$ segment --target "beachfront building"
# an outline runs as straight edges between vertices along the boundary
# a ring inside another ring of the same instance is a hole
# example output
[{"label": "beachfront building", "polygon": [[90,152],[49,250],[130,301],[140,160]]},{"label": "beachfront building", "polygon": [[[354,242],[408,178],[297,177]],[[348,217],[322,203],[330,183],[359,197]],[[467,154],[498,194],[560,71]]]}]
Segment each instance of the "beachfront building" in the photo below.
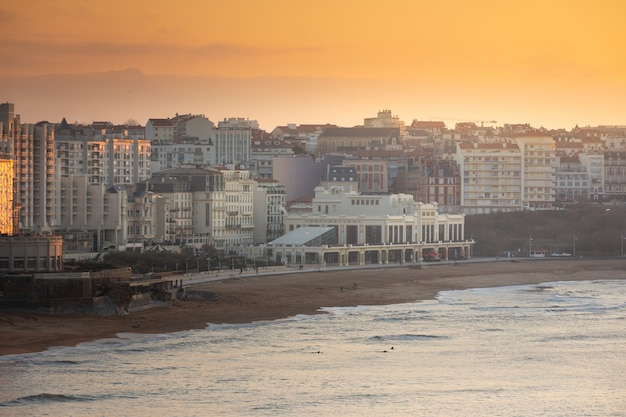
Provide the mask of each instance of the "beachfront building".
[{"label": "beachfront building", "polygon": [[505,142],[491,144],[475,143],[457,143],[457,161],[459,169],[461,189],[460,200],[462,211],[466,214],[484,214],[502,212],[518,211],[522,209],[523,189],[523,155],[519,145]]},{"label": "beachfront building", "polygon": [[340,187],[329,188],[317,187],[312,203],[312,211],[308,213],[291,213],[285,216],[285,233],[294,232],[303,227],[333,227],[335,244],[316,247],[306,246],[306,243],[285,245],[278,240],[269,244],[277,261],[286,258],[290,263],[299,258],[308,263],[317,263],[331,265],[355,265],[397,263],[409,263],[418,261],[433,253],[437,254],[436,260],[469,259],[473,242],[464,238],[464,215],[439,214],[437,204],[426,204],[415,202],[411,195],[401,194],[373,195],[356,192],[346,192]]},{"label": "beachfront building", "polygon": [[235,254],[238,252],[237,247],[251,245],[253,241],[254,224],[253,219],[254,195],[254,181],[249,176],[249,172],[245,170],[231,170],[221,167],[220,170],[223,176],[224,180],[225,216],[224,241],[225,248],[227,253]]},{"label": "beachfront building", "polygon": [[13,160],[7,155],[0,155],[0,235],[10,235],[14,234],[14,214],[16,214],[13,200],[14,194],[14,171]]},{"label": "beachfront building", "polygon": [[580,202],[588,200],[590,193],[590,183],[589,174],[585,165],[581,163],[580,155],[577,154],[573,156],[561,155],[556,157],[556,165],[555,188],[557,202]]},{"label": "beachfront building", "polygon": [[605,199],[612,201],[626,201],[626,149],[622,149],[618,151],[613,150],[604,152],[605,189]]},{"label": "beachfront building", "polygon": [[[192,195],[191,186],[192,181],[191,177],[193,174],[184,169],[178,169],[164,170],[153,174],[147,185],[147,191],[163,196],[167,201],[167,205],[169,209],[164,220],[167,225],[163,238],[163,242],[180,244],[181,240],[185,237],[193,235]],[[144,191],[140,189],[137,191]]]},{"label": "beachfront building", "polygon": [[[159,242],[162,236],[165,243],[175,244],[199,251],[205,245],[211,245],[222,254],[227,250],[227,202],[225,175],[226,170],[222,167],[181,167],[154,173],[147,185],[147,190],[164,197],[157,201],[157,214],[165,210],[165,219],[158,218],[155,230]],[[232,196],[239,191],[230,183],[228,196],[232,201],[228,207],[231,212],[235,212],[238,203]],[[249,197],[242,192],[239,202],[245,203],[245,212],[251,211],[251,203],[247,203]],[[251,238],[246,243],[253,242]],[[232,233],[228,236],[232,238]]]},{"label": "beachfront building", "polygon": [[[0,236],[0,274],[8,272],[13,273],[46,272],[55,272],[63,270],[63,240],[61,236],[49,235],[21,235],[19,236]],[[20,286],[20,278],[16,276],[12,279],[2,280],[3,286]]]},{"label": "beachfront building", "polygon": [[523,207],[530,209],[548,209],[553,207],[556,193],[555,188],[555,170],[556,164],[555,160],[556,156],[555,152],[554,141],[551,136],[543,135],[534,132],[530,132],[516,138],[516,142],[523,156],[522,185],[522,193]]},{"label": "beachfront building", "polygon": [[49,233],[55,229],[56,221],[55,189],[56,185],[55,154],[54,144],[55,136],[53,126],[46,122],[40,122],[36,124],[21,124],[19,114],[15,114],[13,103],[1,103],[0,108],[0,126],[1,132],[0,151],[12,156],[15,176],[14,204],[21,209],[16,212],[17,216],[14,227],[22,232],[33,233]]},{"label": "beachfront building", "polygon": [[285,208],[286,204],[286,195],[285,186],[274,180],[257,178],[255,181],[254,193],[253,222],[254,223],[253,238],[254,244],[264,244],[280,237],[283,233],[283,220],[286,212]]}]

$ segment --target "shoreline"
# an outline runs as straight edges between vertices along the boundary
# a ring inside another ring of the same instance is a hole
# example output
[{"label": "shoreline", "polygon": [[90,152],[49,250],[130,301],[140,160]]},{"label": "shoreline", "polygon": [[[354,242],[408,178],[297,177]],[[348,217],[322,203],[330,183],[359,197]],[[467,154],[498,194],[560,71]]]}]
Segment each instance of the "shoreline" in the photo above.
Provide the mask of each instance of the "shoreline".
[{"label": "shoreline", "polygon": [[191,296],[187,301],[175,300],[167,307],[154,307],[122,316],[68,315],[52,315],[32,312],[0,310],[0,356],[40,352],[53,347],[73,346],[102,339],[117,338],[119,334],[132,333],[151,335],[206,328],[210,324],[236,324],[275,320],[302,314],[323,314],[322,307],[347,307],[363,305],[387,305],[435,299],[440,291],[536,284],[548,282],[614,279],[626,279],[626,259],[595,259],[539,260],[517,259],[513,261],[474,262],[434,265],[422,265],[422,268],[400,267],[297,272],[279,275],[246,276],[185,286]]}]

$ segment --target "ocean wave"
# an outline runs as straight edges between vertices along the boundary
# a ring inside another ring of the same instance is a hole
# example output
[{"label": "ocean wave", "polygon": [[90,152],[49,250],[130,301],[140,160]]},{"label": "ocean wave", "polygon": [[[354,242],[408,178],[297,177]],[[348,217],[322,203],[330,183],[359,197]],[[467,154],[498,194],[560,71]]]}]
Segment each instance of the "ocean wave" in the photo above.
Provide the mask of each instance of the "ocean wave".
[{"label": "ocean wave", "polygon": [[1,403],[0,402],[0,407],[10,407],[28,405],[59,403],[82,402],[98,400],[96,398],[85,396],[81,396],[46,393],[41,393],[39,394],[31,395],[18,398]]},{"label": "ocean wave", "polygon": [[369,339],[374,340],[405,341],[415,341],[413,340],[423,341],[439,339],[447,339],[449,336],[444,336],[424,334],[400,334],[396,335],[374,336]]}]

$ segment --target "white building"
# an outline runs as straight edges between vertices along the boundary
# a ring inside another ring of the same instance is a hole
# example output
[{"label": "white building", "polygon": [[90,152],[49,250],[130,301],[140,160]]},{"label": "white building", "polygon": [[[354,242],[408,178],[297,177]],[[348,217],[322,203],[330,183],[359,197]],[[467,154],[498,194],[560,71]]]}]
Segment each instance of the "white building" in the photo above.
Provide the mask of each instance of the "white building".
[{"label": "white building", "polygon": [[283,235],[283,228],[286,200],[286,191],[284,186],[280,184],[276,180],[264,179],[255,179],[254,198],[254,213],[253,221],[254,225],[253,238],[253,244],[263,244],[276,239]]},{"label": "white building", "polygon": [[273,162],[275,157],[290,157],[294,155],[292,147],[289,143],[278,139],[266,139],[260,138],[254,140],[251,147],[251,154],[252,162],[255,168],[255,176],[262,178],[269,179],[273,178],[274,170]]},{"label": "white building", "polygon": [[56,228],[56,210],[55,199],[56,189],[54,131],[52,126],[43,122],[35,125],[29,124],[20,125],[18,132],[14,137],[14,165],[16,174],[15,203],[22,205],[19,214],[19,227],[22,232],[41,233],[50,232]]},{"label": "white building", "polygon": [[[395,262],[399,263],[413,262],[422,258],[426,254],[435,252],[443,259],[469,258],[472,242],[464,240],[464,215],[442,215],[438,213],[436,204],[424,204],[415,202],[412,196],[404,194],[378,195],[367,195],[354,192],[345,192],[339,187],[328,190],[321,187],[316,187],[312,213],[291,213],[285,216],[285,232],[289,233],[303,227],[333,227],[337,247],[309,248],[289,248],[274,245],[274,255],[290,259],[294,256],[306,262],[323,262],[340,265]],[[315,256],[303,255],[303,251],[315,252]]]},{"label": "white building", "polygon": [[518,145],[504,142],[493,144],[471,143],[457,143],[457,161],[461,178],[461,208],[465,214],[484,214],[502,211],[521,211],[523,200],[522,178],[523,166],[523,155]]},{"label": "white building", "polygon": [[168,143],[174,140],[175,127],[174,123],[169,119],[150,118],[147,122],[145,128],[145,139],[150,141],[153,143]]},{"label": "white building", "polygon": [[236,165],[242,162],[247,162],[251,161],[251,154],[252,128],[258,128],[258,123],[247,119],[237,118],[230,118],[223,121],[218,124],[218,129],[214,131],[215,157],[213,164],[219,165],[232,164]]},{"label": "white building", "polygon": [[556,165],[555,158],[555,149],[553,137],[539,134],[534,132],[531,132],[524,135],[517,137],[516,141],[523,155],[523,170],[522,177],[523,205],[525,208],[536,209],[552,208],[555,200],[556,193],[555,188],[555,169]]},{"label": "white building", "polygon": [[221,172],[224,178],[225,214],[224,243],[227,254],[237,254],[236,246],[245,246],[253,244],[254,220],[253,214],[254,200],[254,181],[249,176],[249,172],[244,170],[236,170],[222,169]]},{"label": "white building", "polygon": [[187,139],[183,141],[155,144],[152,145],[152,165],[154,172],[181,167],[185,165],[197,165],[208,166],[215,158],[213,154],[215,148],[211,143],[201,142],[196,139]]},{"label": "white building", "polygon": [[207,118],[203,116],[195,116],[185,121],[185,137],[190,138],[195,138],[201,144],[208,144],[212,141],[214,128],[215,128],[214,123]]},{"label": "white building", "polygon": [[132,185],[150,179],[151,167],[151,142],[140,138],[127,138],[97,136],[69,137],[63,137],[55,139],[56,157],[56,168],[61,176],[86,174],[90,184],[125,185]]}]

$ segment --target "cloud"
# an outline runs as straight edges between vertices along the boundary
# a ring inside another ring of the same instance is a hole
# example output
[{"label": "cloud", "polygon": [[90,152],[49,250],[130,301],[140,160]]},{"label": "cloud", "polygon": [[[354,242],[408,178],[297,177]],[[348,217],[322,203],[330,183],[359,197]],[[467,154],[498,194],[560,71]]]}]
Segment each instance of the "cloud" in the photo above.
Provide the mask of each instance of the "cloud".
[{"label": "cloud", "polygon": [[117,70],[129,67],[136,67],[153,73],[156,67],[166,72],[184,74],[190,68],[204,66],[202,71],[206,72],[207,66],[216,70],[212,74],[217,75],[228,66],[254,68],[254,64],[263,61],[268,62],[276,58],[285,59],[298,55],[301,59],[319,52],[316,48],[302,47],[257,46],[228,43],[213,43],[196,46],[185,46],[161,43],[78,42],[74,43],[16,41],[0,44],[0,55],[5,56],[22,56],[19,60],[0,60],[0,74],[8,75],[29,74],[41,74],[43,68],[48,73],[58,73],[112,70]]},{"label": "cloud", "polygon": [[32,54],[40,54],[43,58],[63,56],[68,57],[73,56],[79,58],[87,56],[105,57],[144,54],[181,55],[195,55],[199,54],[208,55],[233,56],[268,55],[276,55],[313,52],[317,48],[305,47],[277,47],[257,46],[223,43],[215,43],[198,46],[185,46],[169,44],[94,42],[63,43],[49,42],[16,41],[18,42],[7,42],[0,45],[0,51],[4,54],[11,54],[18,53],[27,55]]}]

